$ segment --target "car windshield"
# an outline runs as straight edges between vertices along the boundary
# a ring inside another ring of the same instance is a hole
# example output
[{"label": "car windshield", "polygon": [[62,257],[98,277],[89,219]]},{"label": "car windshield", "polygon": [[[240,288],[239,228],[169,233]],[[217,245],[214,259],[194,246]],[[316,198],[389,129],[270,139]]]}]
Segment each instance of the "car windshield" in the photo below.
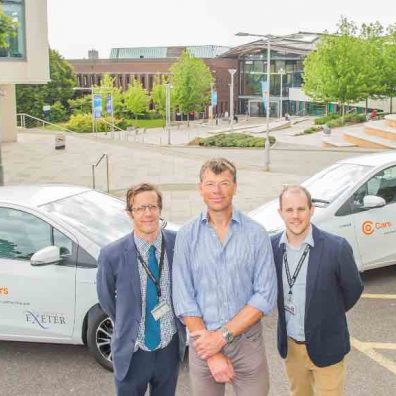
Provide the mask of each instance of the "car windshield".
[{"label": "car windshield", "polygon": [[338,163],[327,168],[303,182],[302,185],[308,189],[311,194],[314,203],[322,206],[330,203],[346,190],[353,186],[363,177],[371,171],[374,167],[356,164]]},{"label": "car windshield", "polygon": [[131,232],[131,221],[129,220],[125,211],[125,204],[121,200],[99,192],[93,191],[88,191],[83,193],[55,201],[41,206],[42,209],[61,219],[75,228],[102,247],[113,241],[118,239],[130,232]]}]

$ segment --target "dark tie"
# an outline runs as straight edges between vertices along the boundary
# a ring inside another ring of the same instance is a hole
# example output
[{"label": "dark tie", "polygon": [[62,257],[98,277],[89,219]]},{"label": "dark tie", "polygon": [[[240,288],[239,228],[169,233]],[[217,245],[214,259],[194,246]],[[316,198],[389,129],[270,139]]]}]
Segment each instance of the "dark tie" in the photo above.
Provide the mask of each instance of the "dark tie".
[{"label": "dark tie", "polygon": [[[154,350],[160,343],[160,323],[154,319],[151,312],[154,308],[159,302],[156,286],[152,280],[148,275],[147,279],[146,292],[145,333],[145,343],[146,347],[150,350]],[[155,279],[159,280],[160,275],[159,272],[159,268],[155,252],[156,249],[155,246],[151,245],[148,252],[148,266]]]}]

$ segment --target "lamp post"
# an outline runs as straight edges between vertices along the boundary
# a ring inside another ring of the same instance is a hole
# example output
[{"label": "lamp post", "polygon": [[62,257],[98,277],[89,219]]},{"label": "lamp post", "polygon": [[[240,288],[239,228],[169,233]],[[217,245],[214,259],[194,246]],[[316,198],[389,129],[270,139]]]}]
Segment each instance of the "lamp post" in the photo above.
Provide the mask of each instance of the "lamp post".
[{"label": "lamp post", "polygon": [[[2,161],[1,144],[2,135],[2,131],[0,129],[0,186],[3,186],[4,184],[4,177]],[[0,88],[0,96],[5,96],[5,95],[4,91]]]},{"label": "lamp post", "polygon": [[238,32],[235,36],[241,36],[245,37],[247,36],[258,37],[262,37],[266,39],[267,49],[267,84],[266,107],[266,135],[264,151],[264,170],[269,172],[270,168],[270,156],[269,127],[270,105],[270,71],[271,49],[271,40],[275,36],[267,35],[254,34],[242,32]]},{"label": "lamp post", "polygon": [[237,70],[235,69],[230,69],[228,70],[231,76],[230,93],[230,126],[231,130],[233,129],[234,113],[234,76]]},{"label": "lamp post", "polygon": [[170,119],[170,92],[171,86],[168,82],[166,85],[165,83],[165,96],[166,116],[166,128],[168,139],[168,145],[171,145],[171,138]]},{"label": "lamp post", "polygon": [[285,71],[282,67],[279,71],[280,77],[280,94],[279,111],[279,119],[281,119],[283,115],[283,76]]}]

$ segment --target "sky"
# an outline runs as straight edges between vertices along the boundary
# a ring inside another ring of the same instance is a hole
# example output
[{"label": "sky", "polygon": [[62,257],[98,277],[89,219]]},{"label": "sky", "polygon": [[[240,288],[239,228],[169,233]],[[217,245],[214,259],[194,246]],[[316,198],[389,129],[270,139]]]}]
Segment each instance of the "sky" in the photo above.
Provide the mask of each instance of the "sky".
[{"label": "sky", "polygon": [[236,46],[256,39],[257,38],[236,37],[235,33],[242,31],[254,34],[267,34],[280,35],[294,33],[299,31],[318,32],[328,31],[333,33],[342,15],[359,24],[378,21],[385,26],[396,23],[396,0],[378,0],[374,1],[362,0],[245,0],[119,0],[47,0],[49,40],[50,47],[57,50],[66,58],[86,58],[89,49],[98,49],[100,58],[108,58],[112,47],[118,47],[212,45]]}]

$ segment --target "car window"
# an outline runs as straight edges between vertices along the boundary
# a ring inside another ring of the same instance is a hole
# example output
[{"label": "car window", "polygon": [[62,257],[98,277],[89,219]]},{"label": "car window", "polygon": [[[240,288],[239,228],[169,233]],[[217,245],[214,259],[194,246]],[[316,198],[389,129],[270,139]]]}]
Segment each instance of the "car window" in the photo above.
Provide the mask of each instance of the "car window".
[{"label": "car window", "polygon": [[353,209],[352,207],[353,212],[358,212],[362,210],[363,204],[363,198],[368,195],[372,195],[380,197],[384,199],[387,205],[388,204],[396,202],[396,165],[386,169],[379,172],[365,183],[354,193],[352,201]]},{"label": "car window", "polygon": [[62,257],[71,256],[73,251],[73,242],[66,236],[62,233],[56,229],[55,228],[53,229],[54,245],[60,248],[60,254]]},{"label": "car window", "polygon": [[14,259],[30,259],[35,252],[47,246],[51,245],[51,228],[49,224],[40,219],[35,216],[25,212],[9,208],[0,208],[0,257]]},{"label": "car window", "polygon": [[327,168],[303,182],[302,185],[308,189],[311,194],[313,199],[317,200],[326,201],[330,203],[343,193],[347,189],[353,187],[356,182],[372,170],[372,167],[356,164],[342,163],[338,163]]}]

